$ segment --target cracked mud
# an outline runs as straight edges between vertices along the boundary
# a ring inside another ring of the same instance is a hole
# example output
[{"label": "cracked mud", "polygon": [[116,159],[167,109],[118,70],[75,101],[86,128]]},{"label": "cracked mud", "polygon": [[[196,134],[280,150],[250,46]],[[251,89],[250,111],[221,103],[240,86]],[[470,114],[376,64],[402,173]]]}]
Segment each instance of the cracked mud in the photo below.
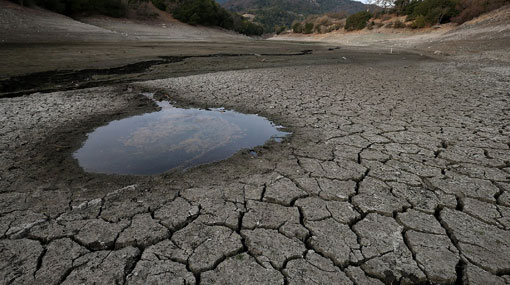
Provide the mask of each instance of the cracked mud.
[{"label": "cracked mud", "polygon": [[[486,71],[480,63],[430,60],[410,55],[380,55],[380,59],[369,64],[350,59],[349,63],[221,72],[112,86],[0,99],[0,172],[0,271],[2,284],[79,284],[85,283],[118,284],[279,284],[509,284],[510,277],[510,83],[504,75]],[[244,150],[227,160],[189,170],[145,177],[83,173],[71,155],[81,144],[89,131],[114,119],[156,110],[156,106],[139,93],[147,91],[157,92],[184,105],[227,108],[262,115],[289,128],[293,135],[282,143],[269,143],[256,149],[256,158]]]}]

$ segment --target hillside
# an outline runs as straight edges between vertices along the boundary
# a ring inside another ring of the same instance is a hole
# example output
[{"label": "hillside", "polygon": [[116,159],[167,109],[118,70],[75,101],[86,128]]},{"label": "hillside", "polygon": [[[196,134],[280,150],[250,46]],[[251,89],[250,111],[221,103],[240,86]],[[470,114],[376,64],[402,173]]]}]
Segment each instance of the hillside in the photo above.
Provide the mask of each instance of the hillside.
[{"label": "hillside", "polygon": [[510,4],[501,8],[482,15],[458,26],[452,23],[444,24],[422,29],[416,29],[402,28],[398,29],[385,27],[390,23],[399,20],[403,21],[405,17],[393,18],[384,21],[380,28],[376,26],[357,31],[346,31],[342,29],[327,33],[298,34],[294,33],[288,33],[273,37],[272,40],[285,40],[321,42],[349,46],[357,46],[376,47],[384,50],[395,51],[406,49],[420,50],[425,53],[439,55],[446,55],[463,57],[475,54],[481,59],[499,60],[510,62]]},{"label": "hillside", "polygon": [[300,20],[311,14],[321,14],[331,12],[344,12],[351,14],[366,9],[368,6],[360,2],[348,0],[284,0],[280,1],[260,0],[228,0],[222,5],[226,8],[235,12],[255,14],[255,21],[261,23],[266,31],[273,31],[276,26],[286,25],[289,28],[294,20]]},{"label": "hillside", "polygon": [[133,18],[113,18],[104,16],[84,17],[79,17],[75,19],[43,9],[24,7],[4,0],[0,0],[0,43],[51,42],[107,42],[130,41],[190,41],[246,39],[247,37],[223,29],[188,25],[173,19],[171,15],[157,9],[150,4],[148,10],[153,16],[149,19],[144,20]]},{"label": "hillside", "polygon": [[224,2],[223,6],[233,11],[241,12],[245,11],[265,9],[273,7],[277,7],[290,12],[294,12],[300,14],[319,14],[323,13],[345,11],[349,13],[357,12],[366,8],[366,5],[358,1],[344,0],[286,0],[280,1],[258,0],[229,0]]}]

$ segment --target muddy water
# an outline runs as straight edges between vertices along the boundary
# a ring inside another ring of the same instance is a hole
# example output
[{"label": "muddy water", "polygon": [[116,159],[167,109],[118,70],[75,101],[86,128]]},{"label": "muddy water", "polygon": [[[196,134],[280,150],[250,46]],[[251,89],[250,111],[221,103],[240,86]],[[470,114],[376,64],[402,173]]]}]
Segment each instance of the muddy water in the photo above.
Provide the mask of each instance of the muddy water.
[{"label": "muddy water", "polygon": [[225,159],[242,149],[251,149],[256,146],[262,145],[269,140],[279,141],[289,134],[265,118],[251,114],[244,114],[229,110],[217,109],[190,109],[176,108],[168,102],[156,102],[161,107],[161,111],[130,117],[125,119],[113,121],[89,134],[82,148],[75,152],[74,156],[85,171],[98,173],[117,174],[149,175],[162,173],[177,168],[184,169]]}]

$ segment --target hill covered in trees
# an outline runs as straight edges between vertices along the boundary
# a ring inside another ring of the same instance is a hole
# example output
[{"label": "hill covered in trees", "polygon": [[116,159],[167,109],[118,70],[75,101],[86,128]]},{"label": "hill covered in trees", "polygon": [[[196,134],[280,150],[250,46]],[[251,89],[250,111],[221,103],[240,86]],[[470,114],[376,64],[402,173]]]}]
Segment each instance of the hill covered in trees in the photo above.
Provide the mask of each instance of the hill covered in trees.
[{"label": "hill covered in trees", "polygon": [[368,6],[360,2],[348,0],[318,0],[314,1],[306,0],[283,0],[279,1],[265,0],[228,0],[222,6],[234,12],[243,13],[247,13],[255,15],[254,21],[260,23],[267,32],[278,30],[282,26],[290,27],[294,21],[301,21],[309,15],[316,14],[322,14],[330,12],[344,12],[348,14],[352,14],[366,9]]},{"label": "hill covered in trees", "polygon": [[171,13],[177,19],[183,22],[193,25],[216,26],[248,35],[261,35],[264,29],[259,25],[255,24],[235,13],[228,11],[213,0],[9,0],[12,2],[27,6],[37,6],[62,14],[73,17],[78,16],[98,14],[114,17],[127,17],[129,11],[133,11],[138,14],[147,17],[154,16],[150,14],[144,14],[145,9],[144,4],[150,2],[159,9]]}]

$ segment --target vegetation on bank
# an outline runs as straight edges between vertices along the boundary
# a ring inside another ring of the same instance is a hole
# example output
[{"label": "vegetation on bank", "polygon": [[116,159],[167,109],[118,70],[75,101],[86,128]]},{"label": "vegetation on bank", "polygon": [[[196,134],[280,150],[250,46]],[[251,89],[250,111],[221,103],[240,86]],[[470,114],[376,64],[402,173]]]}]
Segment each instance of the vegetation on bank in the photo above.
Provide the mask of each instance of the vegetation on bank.
[{"label": "vegetation on bank", "polygon": [[27,6],[31,6],[35,5],[55,12],[71,16],[70,15],[95,13],[115,17],[122,17],[126,15],[126,3],[122,0],[9,0],[12,2]]},{"label": "vegetation on bank", "polygon": [[345,30],[351,31],[354,30],[359,30],[364,29],[367,25],[369,19],[373,17],[371,13],[366,11],[362,11],[354,14],[350,16],[346,19]]},{"label": "vegetation on bank", "polygon": [[325,33],[330,32],[341,29],[345,26],[345,20],[348,15],[344,12],[337,13],[329,13],[325,15],[320,16],[316,15],[312,15],[308,16],[303,22],[294,21],[291,28],[294,33]]},{"label": "vegetation on bank", "polygon": [[396,1],[389,0],[392,8],[382,9],[380,11],[372,12],[364,11],[353,14],[343,19],[340,17],[336,19],[330,15],[316,16],[309,17],[305,20],[300,22],[294,22],[291,27],[294,33],[322,33],[329,32],[343,28],[348,31],[367,29],[371,29],[383,27],[390,28],[412,28],[410,29],[422,28],[450,22],[461,24],[474,18],[482,14],[496,9],[506,4],[510,4],[510,0],[394,0]]},{"label": "vegetation on bank", "polygon": [[137,10],[145,16],[150,17],[151,15],[145,12],[142,4],[146,3],[150,1],[159,9],[171,13],[177,20],[194,25],[216,26],[231,30],[248,35],[260,35],[264,32],[262,26],[251,22],[239,15],[230,12],[223,8],[213,0],[9,0],[22,5],[30,6],[34,5],[69,16],[93,14],[97,14],[115,17],[126,17],[128,10]]},{"label": "vegetation on bank", "polygon": [[175,18],[183,22],[194,25],[217,26],[244,34],[251,35],[262,35],[263,31],[262,26],[253,23],[239,15],[229,12],[213,0],[186,0],[176,5],[176,7],[170,11]]},{"label": "vegetation on bank", "polygon": [[293,23],[305,20],[308,16],[341,11],[344,11],[350,14],[365,10],[368,6],[360,2],[347,0],[315,0],[313,1],[305,0],[231,0],[225,3],[224,7],[234,12],[245,13],[255,15],[254,21],[261,24],[266,32],[278,32],[283,25],[287,29],[292,27]]}]

